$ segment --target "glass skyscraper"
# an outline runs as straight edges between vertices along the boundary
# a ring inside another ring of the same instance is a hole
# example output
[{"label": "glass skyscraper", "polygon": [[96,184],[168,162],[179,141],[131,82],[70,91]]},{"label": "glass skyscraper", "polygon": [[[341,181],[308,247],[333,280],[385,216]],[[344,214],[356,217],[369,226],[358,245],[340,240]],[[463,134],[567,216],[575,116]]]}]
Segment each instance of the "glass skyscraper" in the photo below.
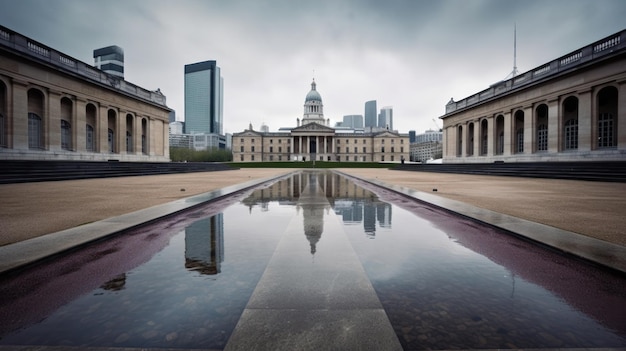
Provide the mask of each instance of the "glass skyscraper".
[{"label": "glass skyscraper", "polygon": [[205,61],[197,63],[185,65],[184,93],[185,95],[185,132],[188,134],[216,134],[223,135],[223,79],[220,72],[220,68],[216,65],[216,61]]},{"label": "glass skyscraper", "polygon": [[376,100],[370,100],[372,101],[367,101],[365,104],[365,110],[364,119],[365,127],[377,127],[377,105]]}]

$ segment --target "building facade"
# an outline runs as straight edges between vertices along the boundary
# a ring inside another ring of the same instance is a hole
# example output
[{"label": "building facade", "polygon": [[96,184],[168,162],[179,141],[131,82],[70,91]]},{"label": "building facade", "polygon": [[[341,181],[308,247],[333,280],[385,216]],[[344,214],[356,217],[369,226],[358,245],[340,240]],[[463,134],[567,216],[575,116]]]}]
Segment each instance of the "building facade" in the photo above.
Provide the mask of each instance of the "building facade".
[{"label": "building facade", "polygon": [[485,90],[459,101],[451,100],[446,106],[446,113],[442,117],[444,138],[443,163],[456,163],[620,160],[626,160],[626,29],[508,80],[497,83]]},{"label": "building facade", "polygon": [[428,130],[423,133],[414,136],[414,141],[410,141],[410,160],[416,162],[425,162],[436,159],[441,159],[443,151],[443,133],[440,131]]},{"label": "building facade", "polygon": [[108,74],[115,76],[119,78],[124,79],[124,54],[123,49],[118,46],[114,45],[99,49],[93,50],[94,66]]},{"label": "building facade", "polygon": [[185,65],[184,84],[185,126],[185,133],[190,134],[223,134],[223,81],[220,68],[216,65],[216,61],[205,61],[192,64]]},{"label": "building facade", "polygon": [[386,129],[393,130],[393,108],[390,106],[386,106],[382,108],[381,109],[378,118],[378,127],[382,129]]},{"label": "building facade", "polygon": [[4,27],[0,27],[0,159],[32,160],[149,161],[169,161],[168,118],[170,110],[166,105],[166,97],[159,91],[149,91],[110,74],[104,72]]},{"label": "building facade", "polygon": [[328,126],[330,122],[324,118],[322,101],[314,80],[311,85],[311,89],[305,98],[303,118],[297,120],[297,127],[281,132],[263,132],[253,130],[252,125],[245,131],[233,134],[232,140],[233,146],[233,161],[238,162],[302,161],[311,160],[353,162],[400,162],[409,158],[409,148],[408,135],[404,135],[388,130],[370,133],[335,129]]}]

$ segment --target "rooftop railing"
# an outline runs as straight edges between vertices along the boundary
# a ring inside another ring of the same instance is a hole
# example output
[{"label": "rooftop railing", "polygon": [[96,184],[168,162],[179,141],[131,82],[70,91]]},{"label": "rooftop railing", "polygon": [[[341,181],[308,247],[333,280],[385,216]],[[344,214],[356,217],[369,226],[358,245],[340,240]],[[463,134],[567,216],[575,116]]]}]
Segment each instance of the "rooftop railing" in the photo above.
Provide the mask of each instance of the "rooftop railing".
[{"label": "rooftop railing", "polygon": [[515,89],[529,85],[541,80],[554,76],[564,71],[576,68],[589,62],[603,57],[615,52],[626,48],[626,29],[620,32],[605,38],[540,66],[534,69],[506,80],[493,84],[487,89],[458,101],[451,100],[446,105],[446,115],[507,93]]},{"label": "rooftop railing", "polygon": [[110,75],[105,72],[83,62],[73,58],[24,36],[5,27],[0,26],[0,46],[27,56],[39,61],[43,61],[63,71],[68,71],[77,75],[87,80],[94,81],[111,89],[116,90],[122,93],[166,107],[166,98],[159,90],[155,91],[151,91],[140,87],[117,77]]}]

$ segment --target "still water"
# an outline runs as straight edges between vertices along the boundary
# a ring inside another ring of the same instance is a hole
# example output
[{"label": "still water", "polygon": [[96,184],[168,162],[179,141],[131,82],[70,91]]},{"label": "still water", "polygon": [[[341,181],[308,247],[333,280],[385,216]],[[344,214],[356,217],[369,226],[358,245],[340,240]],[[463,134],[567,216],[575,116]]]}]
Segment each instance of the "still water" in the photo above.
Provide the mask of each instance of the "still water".
[{"label": "still water", "polygon": [[[561,255],[494,229],[416,202],[386,190],[328,172],[305,171],[132,231],[24,271],[16,276],[0,277],[0,345],[42,345],[194,348],[221,349],[225,346],[278,244],[294,217],[302,218],[304,229],[300,254],[309,256],[313,265],[326,236],[346,235],[370,280],[404,349],[626,347],[626,280],[624,276]],[[297,205],[302,191],[313,186],[325,195],[329,205],[313,212]],[[342,233],[324,232],[324,222],[339,217],[344,229]]]}]

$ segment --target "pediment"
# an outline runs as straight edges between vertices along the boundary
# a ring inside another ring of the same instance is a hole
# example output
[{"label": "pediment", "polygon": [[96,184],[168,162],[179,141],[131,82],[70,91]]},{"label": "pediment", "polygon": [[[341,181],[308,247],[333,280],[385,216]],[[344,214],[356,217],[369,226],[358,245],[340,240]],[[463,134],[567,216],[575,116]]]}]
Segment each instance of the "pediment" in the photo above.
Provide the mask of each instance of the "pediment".
[{"label": "pediment", "polygon": [[292,133],[295,132],[321,132],[334,133],[335,131],[334,129],[317,123],[309,123],[293,129],[292,128]]},{"label": "pediment", "polygon": [[375,138],[384,137],[399,137],[399,134],[388,131],[384,131],[377,134],[376,133]]},{"label": "pediment", "polygon": [[238,133],[233,134],[233,136],[241,137],[250,136],[259,136],[263,135],[259,132],[258,132],[251,130],[246,130],[246,131]]}]

